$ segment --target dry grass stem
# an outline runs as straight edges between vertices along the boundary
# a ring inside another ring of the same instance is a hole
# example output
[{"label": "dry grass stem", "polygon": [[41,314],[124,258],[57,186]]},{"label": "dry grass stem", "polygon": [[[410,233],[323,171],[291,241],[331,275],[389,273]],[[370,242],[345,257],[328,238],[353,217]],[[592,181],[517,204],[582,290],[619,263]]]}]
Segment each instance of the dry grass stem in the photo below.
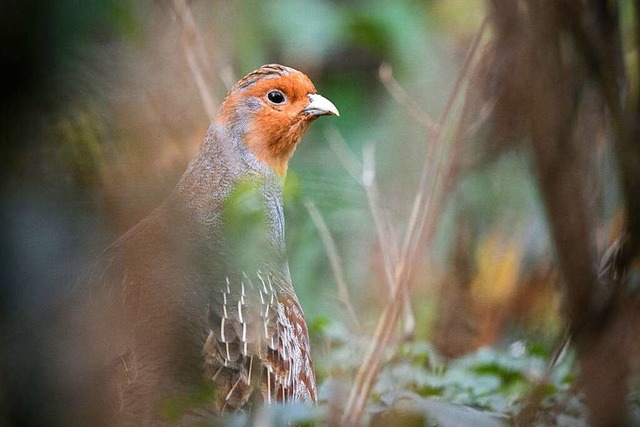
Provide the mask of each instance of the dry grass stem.
[{"label": "dry grass stem", "polygon": [[376,231],[383,258],[383,263],[386,281],[390,292],[393,290],[393,267],[397,261],[398,257],[398,248],[394,246],[392,240],[389,235],[388,221],[384,212],[379,203],[379,194],[375,178],[375,150],[373,144],[366,144],[363,150],[362,183],[366,193],[371,213],[373,218]]},{"label": "dry grass stem", "polygon": [[358,330],[360,329],[360,323],[351,302],[345,278],[341,260],[338,253],[337,248],[328,228],[321,214],[312,201],[305,199],[304,203],[321,237],[335,277],[337,286],[339,300],[346,308],[353,323]]},{"label": "dry grass stem", "polygon": [[362,172],[362,165],[347,144],[339,130],[332,126],[326,128],[325,136],[332,150],[345,169],[357,182],[361,184]]},{"label": "dry grass stem", "polygon": [[[367,197],[371,214],[373,218],[383,259],[383,263],[387,285],[389,289],[390,295],[392,295],[394,287],[393,271],[398,262],[400,256],[397,241],[393,235],[389,220],[385,212],[381,207],[378,188],[376,183],[375,162],[375,150],[373,144],[366,144],[363,150],[362,181]],[[412,310],[408,290],[406,287],[403,291],[403,324],[405,337],[412,337],[415,331],[415,317]]]},{"label": "dry grass stem", "polygon": [[190,9],[185,0],[173,0],[173,10],[180,22],[183,30],[182,41],[184,52],[191,72],[198,89],[199,94],[205,110],[209,118],[213,118],[216,113],[216,103],[213,97],[214,93],[205,76],[210,75],[209,65],[209,61],[201,36]]},{"label": "dry grass stem", "polygon": [[[361,164],[350,149],[337,129],[333,128],[325,134],[331,147],[345,168],[352,176],[357,181],[363,186],[374,222],[382,256],[386,282],[391,295],[394,287],[393,270],[399,258],[399,250],[398,243],[392,230],[391,223],[379,202],[379,193],[376,182],[374,150],[372,145],[366,145],[363,151],[363,164]],[[404,316],[403,321],[405,337],[413,336],[415,328],[415,317],[411,308],[409,294],[405,291],[404,300]]]},{"label": "dry grass stem", "polygon": [[[444,183],[449,183],[454,174],[449,173],[443,178],[443,174],[456,159],[449,158],[445,163],[442,153],[444,149],[441,143],[441,131],[448,122],[455,102],[459,97],[486,27],[486,18],[469,49],[455,83],[448,101],[437,125],[431,129],[438,129],[431,133],[426,157],[403,244],[403,249],[394,270],[391,298],[385,306],[377,325],[375,333],[362,365],[357,373],[344,411],[343,422],[350,425],[355,425],[361,422],[370,391],[380,370],[383,352],[387,346],[400,314],[404,292],[411,277],[418,253],[430,245],[446,197],[445,186],[437,185],[444,179]],[[460,150],[452,150],[454,154]]]},{"label": "dry grass stem", "polygon": [[[428,147],[413,205],[408,227],[403,246],[403,256],[407,257],[409,253],[413,253],[417,248],[411,248],[412,242],[419,243],[419,240],[412,239],[418,223],[425,225],[429,212],[428,208],[432,197],[426,194],[428,188],[433,194],[438,188],[436,181],[440,176],[439,171],[442,165],[439,154],[444,151],[441,146],[441,130],[448,121],[463,84],[470,68],[483,36],[488,22],[485,17],[468,50],[445,107],[434,132],[429,135]],[[418,227],[417,232],[420,236],[422,227]],[[436,171],[431,173],[436,165]],[[432,182],[429,186],[430,178]]]},{"label": "dry grass stem", "polygon": [[379,80],[383,85],[387,91],[398,104],[404,108],[410,117],[411,117],[427,129],[431,133],[437,129],[437,125],[430,115],[422,110],[415,102],[413,102],[407,93],[397,81],[394,77],[392,67],[387,63],[383,63],[379,69],[378,76]]}]

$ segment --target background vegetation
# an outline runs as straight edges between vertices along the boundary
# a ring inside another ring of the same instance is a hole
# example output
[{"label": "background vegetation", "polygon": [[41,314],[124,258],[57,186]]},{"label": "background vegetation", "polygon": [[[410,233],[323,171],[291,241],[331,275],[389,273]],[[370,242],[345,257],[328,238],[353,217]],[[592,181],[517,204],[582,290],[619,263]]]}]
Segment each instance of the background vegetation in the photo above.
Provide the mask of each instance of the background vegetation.
[{"label": "background vegetation", "polygon": [[[606,420],[640,424],[637,372],[638,348],[631,342],[638,325],[637,272],[625,273],[637,253],[638,147],[638,3],[627,1],[562,2],[450,0],[376,2],[360,1],[281,0],[272,2],[63,0],[49,4],[7,2],[0,8],[3,78],[1,184],[2,244],[0,425],[65,423],[70,396],[60,391],[74,380],[57,376],[57,367],[75,362],[51,358],[57,312],[64,311],[80,271],[108,244],[148,214],[171,191],[199,144],[226,90],[241,76],[265,63],[282,63],[305,71],[342,113],[338,120],[318,120],[297,150],[288,173],[285,209],[287,241],[292,276],[310,326],[321,399],[319,409],[273,408],[255,416],[281,422],[461,425],[563,425],[606,424]],[[618,274],[594,277],[599,258],[619,235],[627,236],[622,257],[607,258]],[[575,336],[568,352],[557,355],[568,332]],[[168,408],[167,419],[174,419],[186,405]]]}]

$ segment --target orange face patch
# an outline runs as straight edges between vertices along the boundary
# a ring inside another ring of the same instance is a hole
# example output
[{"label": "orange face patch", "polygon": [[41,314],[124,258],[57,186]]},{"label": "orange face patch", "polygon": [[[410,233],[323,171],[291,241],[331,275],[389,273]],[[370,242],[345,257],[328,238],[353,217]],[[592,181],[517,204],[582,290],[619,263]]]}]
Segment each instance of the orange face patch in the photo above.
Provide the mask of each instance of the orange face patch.
[{"label": "orange face patch", "polygon": [[[317,93],[314,85],[303,73],[284,67],[271,72],[267,67],[262,67],[236,84],[225,100],[221,112],[222,121],[227,124],[245,120],[244,142],[257,158],[268,165],[277,173],[282,176],[286,173],[288,161],[308,126],[317,116],[307,114],[303,111],[310,101],[308,95]],[[244,114],[251,117],[237,117]]]}]

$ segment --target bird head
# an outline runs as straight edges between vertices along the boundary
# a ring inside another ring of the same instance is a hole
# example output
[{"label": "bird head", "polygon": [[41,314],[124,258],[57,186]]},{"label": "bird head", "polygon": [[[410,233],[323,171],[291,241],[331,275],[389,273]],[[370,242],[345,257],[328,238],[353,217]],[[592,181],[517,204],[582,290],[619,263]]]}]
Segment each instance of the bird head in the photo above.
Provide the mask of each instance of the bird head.
[{"label": "bird head", "polygon": [[289,159],[311,122],[323,115],[339,115],[338,110],[332,102],[318,94],[312,82],[305,74],[292,68],[280,65],[271,64],[263,66],[247,75],[235,84],[224,99],[217,121],[221,125],[226,127],[233,134],[239,135],[248,149],[261,161],[265,163],[281,176],[285,176]]}]

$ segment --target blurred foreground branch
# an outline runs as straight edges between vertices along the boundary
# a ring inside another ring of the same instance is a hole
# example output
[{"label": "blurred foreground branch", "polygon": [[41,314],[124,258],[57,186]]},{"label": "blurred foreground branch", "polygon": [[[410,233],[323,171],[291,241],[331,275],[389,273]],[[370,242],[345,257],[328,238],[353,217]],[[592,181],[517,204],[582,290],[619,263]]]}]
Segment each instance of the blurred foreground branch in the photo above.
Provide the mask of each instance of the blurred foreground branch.
[{"label": "blurred foreground branch", "polygon": [[621,280],[603,285],[597,275],[596,215],[589,185],[593,178],[592,155],[599,135],[598,128],[609,129],[618,158],[629,226],[630,245],[627,260],[618,263],[620,268],[628,268],[631,259],[637,257],[640,226],[639,122],[637,93],[630,91],[622,48],[618,1],[562,2],[525,0],[516,2],[492,0],[490,14],[495,36],[489,49],[486,82],[487,95],[495,97],[497,112],[492,134],[514,139],[527,136],[530,141],[537,180],[546,211],[564,284],[564,309],[577,350],[581,371],[579,379],[593,425],[625,425],[628,421],[627,395],[630,371],[632,316],[633,305],[622,290]]}]

